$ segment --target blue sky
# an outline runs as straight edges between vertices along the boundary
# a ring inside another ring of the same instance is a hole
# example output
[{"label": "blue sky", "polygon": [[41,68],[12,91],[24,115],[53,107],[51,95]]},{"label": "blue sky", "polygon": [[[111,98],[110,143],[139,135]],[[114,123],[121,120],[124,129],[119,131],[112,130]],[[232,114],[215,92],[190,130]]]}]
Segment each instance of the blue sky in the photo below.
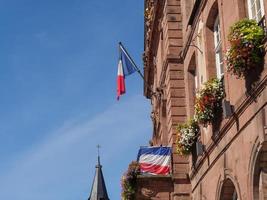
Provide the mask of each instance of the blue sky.
[{"label": "blue sky", "polygon": [[0,0],[0,90],[1,94],[0,103],[0,199],[38,200],[62,200],[87,199],[90,191],[94,174],[97,154],[96,145],[101,144],[101,161],[110,199],[116,200],[120,198],[120,178],[130,162],[136,158],[137,151],[140,145],[146,145],[151,135],[151,123],[149,118],[150,108],[150,102],[143,97],[143,84],[138,74],[134,74],[127,78],[126,82],[127,94],[123,96],[119,102],[116,101],[116,79],[118,55],[118,42],[121,40],[142,70],[143,32],[143,0],[133,1],[116,0],[110,1],[88,0]]}]

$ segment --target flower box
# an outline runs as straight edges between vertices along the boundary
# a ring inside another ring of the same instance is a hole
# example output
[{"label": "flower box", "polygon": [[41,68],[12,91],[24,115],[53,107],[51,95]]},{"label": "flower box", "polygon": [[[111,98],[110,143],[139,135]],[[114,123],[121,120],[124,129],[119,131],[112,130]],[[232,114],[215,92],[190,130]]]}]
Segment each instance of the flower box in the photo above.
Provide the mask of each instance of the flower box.
[{"label": "flower box", "polygon": [[137,177],[140,173],[140,167],[138,162],[134,161],[129,165],[129,166],[127,171],[126,171],[122,177],[121,182],[122,191],[121,194],[122,200],[135,200],[136,190],[136,185]]},{"label": "flower box", "polygon": [[217,111],[222,109],[221,108],[221,102],[225,95],[225,94],[222,81],[216,78],[212,78],[214,79],[211,79],[205,83],[204,82],[204,87],[199,91],[198,92],[196,96],[195,107],[195,113],[194,117],[196,121],[204,126],[206,126],[214,122],[216,118]]},{"label": "flower box", "polygon": [[191,153],[192,149],[193,146],[196,141],[199,130],[200,130],[198,125],[196,121],[194,120],[190,120],[189,122],[182,124],[178,125],[177,129],[178,133],[177,134],[176,149],[179,155],[187,155]]},{"label": "flower box", "polygon": [[230,29],[229,36],[228,34],[228,39],[231,45],[229,50],[227,51],[226,56],[227,70],[238,78],[243,78],[247,76],[250,72],[252,70],[258,67],[263,63],[263,51],[264,53],[263,43],[265,36],[264,30],[255,20],[247,19],[243,19],[234,24]]}]

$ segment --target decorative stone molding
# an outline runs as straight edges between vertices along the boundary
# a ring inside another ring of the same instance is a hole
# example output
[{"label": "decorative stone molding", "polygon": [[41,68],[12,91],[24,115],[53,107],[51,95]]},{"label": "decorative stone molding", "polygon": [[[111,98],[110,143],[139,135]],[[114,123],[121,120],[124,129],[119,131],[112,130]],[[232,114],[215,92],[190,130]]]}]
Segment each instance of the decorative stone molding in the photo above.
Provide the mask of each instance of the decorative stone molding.
[{"label": "decorative stone molding", "polygon": [[148,59],[147,52],[146,50],[143,54],[143,62],[144,68],[146,68],[148,64]]},{"label": "decorative stone molding", "polygon": [[141,194],[146,197],[150,198],[155,196],[156,194],[156,192],[149,188],[145,188],[145,187],[141,189]]},{"label": "decorative stone molding", "polygon": [[154,11],[154,1],[152,0],[150,1],[148,1],[146,6],[144,16],[145,16],[146,26],[150,26],[151,21],[153,17]]},{"label": "decorative stone molding", "polygon": [[150,42],[150,38],[149,40],[151,33],[152,23],[154,15],[154,1],[152,0],[148,0],[146,3],[145,14],[144,12],[145,20],[145,43],[146,49],[149,49],[149,45],[148,45]]},{"label": "decorative stone molding", "polygon": [[218,182],[216,192],[216,196],[215,200],[219,200],[222,199],[222,194],[224,187],[225,183],[228,182],[232,183],[233,188],[236,192],[239,199],[242,199],[240,189],[238,182],[237,177],[233,175],[232,170],[228,169],[225,169],[224,172],[223,176],[220,176]]},{"label": "decorative stone molding", "polygon": [[168,175],[139,175],[137,178],[137,194],[136,199],[144,200],[159,199],[166,199],[166,193],[168,193],[170,194],[174,192],[172,177]]},{"label": "decorative stone molding", "polygon": [[152,120],[152,121],[155,125],[159,120],[159,113],[156,111],[152,111],[150,116]]}]

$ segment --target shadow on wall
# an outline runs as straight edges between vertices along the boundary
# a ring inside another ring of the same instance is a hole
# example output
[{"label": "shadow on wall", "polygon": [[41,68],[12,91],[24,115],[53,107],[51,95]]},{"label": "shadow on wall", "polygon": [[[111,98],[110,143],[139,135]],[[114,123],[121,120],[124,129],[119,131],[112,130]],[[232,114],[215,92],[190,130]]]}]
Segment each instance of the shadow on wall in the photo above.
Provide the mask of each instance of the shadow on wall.
[{"label": "shadow on wall", "polygon": [[[246,72],[245,80],[246,92],[249,96],[250,95],[254,87],[256,86],[260,79],[262,71],[263,71],[264,67],[264,59],[262,59],[261,63],[257,66],[251,67],[249,71],[248,72],[247,74]],[[265,52],[264,54],[263,51],[261,56],[263,57],[265,56]]]}]

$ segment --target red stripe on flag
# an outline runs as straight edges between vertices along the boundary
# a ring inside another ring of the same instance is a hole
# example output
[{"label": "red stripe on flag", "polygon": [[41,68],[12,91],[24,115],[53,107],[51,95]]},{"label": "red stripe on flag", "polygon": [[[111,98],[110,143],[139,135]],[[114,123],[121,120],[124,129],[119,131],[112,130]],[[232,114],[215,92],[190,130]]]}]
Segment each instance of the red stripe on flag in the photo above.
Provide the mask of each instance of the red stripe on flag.
[{"label": "red stripe on flag", "polygon": [[119,100],[120,95],[124,94],[126,92],[125,85],[125,80],[123,76],[118,75],[117,78],[117,99]]},{"label": "red stripe on flag", "polygon": [[170,170],[170,167],[168,166],[152,165],[153,164],[140,163],[140,168],[141,172],[146,172],[156,174],[160,174],[165,175],[169,174]]}]

